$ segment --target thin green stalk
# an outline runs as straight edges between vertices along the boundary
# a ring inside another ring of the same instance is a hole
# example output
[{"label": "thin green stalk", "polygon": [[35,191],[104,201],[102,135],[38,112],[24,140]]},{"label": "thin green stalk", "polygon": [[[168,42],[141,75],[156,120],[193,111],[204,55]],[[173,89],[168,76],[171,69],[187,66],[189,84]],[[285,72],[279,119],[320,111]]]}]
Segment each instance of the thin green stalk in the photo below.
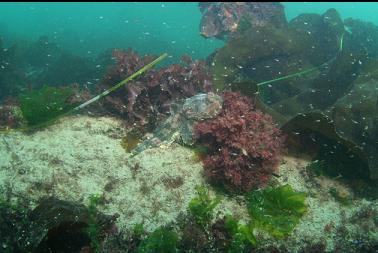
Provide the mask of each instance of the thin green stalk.
[{"label": "thin green stalk", "polygon": [[70,112],[79,110],[85,107],[101,98],[106,96],[110,93],[118,89],[122,86],[150,69],[155,65],[161,61],[169,55],[165,53],[153,61],[146,65],[136,72],[130,76],[104,92],[91,99],[80,105],[71,110]]},{"label": "thin green stalk", "polygon": [[[32,127],[28,127],[17,129],[14,130],[28,131],[31,131],[41,127],[46,126],[50,124],[58,119],[70,114],[81,109],[106,96],[112,92],[118,89],[127,83],[149,70],[168,56],[168,55],[169,54],[165,53],[163,54],[153,61],[144,66],[140,69],[122,81],[105,91],[89,100],[74,108],[50,120],[37,125]],[[7,130],[2,130],[2,132],[7,132]]]},{"label": "thin green stalk", "polygon": [[[293,77],[304,75],[311,72],[316,70],[328,64],[333,61],[337,58],[337,56],[336,54],[333,58],[327,61],[320,65],[303,71],[292,74],[287,75],[282,77],[270,80],[257,83],[257,86],[259,86],[271,83],[282,80],[289,79]],[[341,35],[339,49],[338,53],[341,53],[343,49],[343,45],[344,33]]]}]

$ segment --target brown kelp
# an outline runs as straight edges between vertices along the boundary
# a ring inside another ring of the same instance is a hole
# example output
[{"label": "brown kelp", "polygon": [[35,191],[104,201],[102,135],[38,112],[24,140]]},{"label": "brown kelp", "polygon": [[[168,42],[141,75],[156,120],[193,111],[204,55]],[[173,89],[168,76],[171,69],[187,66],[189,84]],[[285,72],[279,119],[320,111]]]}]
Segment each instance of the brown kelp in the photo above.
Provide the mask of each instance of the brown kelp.
[{"label": "brown kelp", "polygon": [[[332,147],[337,143],[346,147],[351,157],[356,157],[366,163],[366,169],[371,179],[378,179],[378,145],[376,141],[376,103],[375,52],[372,46],[366,42],[369,37],[374,35],[378,30],[374,25],[350,20],[345,23],[353,29],[363,30],[356,34],[346,31],[343,22],[336,10],[331,9],[322,15],[316,14],[302,14],[290,21],[286,27],[278,27],[268,26],[257,29],[252,27],[248,29],[240,36],[231,40],[210,59],[215,88],[222,90],[230,90],[240,91],[246,95],[258,97],[258,107],[269,112],[282,128],[295,139],[301,138],[306,140],[307,145],[314,144],[320,146],[329,145],[328,153],[336,155],[338,151]],[[335,144],[326,144],[314,135],[320,136]]]}]

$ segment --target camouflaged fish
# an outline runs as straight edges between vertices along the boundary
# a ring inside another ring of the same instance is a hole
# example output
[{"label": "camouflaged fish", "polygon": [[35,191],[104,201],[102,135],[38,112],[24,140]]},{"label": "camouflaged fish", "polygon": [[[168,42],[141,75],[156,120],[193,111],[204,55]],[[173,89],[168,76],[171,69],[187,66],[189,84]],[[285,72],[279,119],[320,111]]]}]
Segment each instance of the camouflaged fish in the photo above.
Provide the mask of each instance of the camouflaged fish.
[{"label": "camouflaged fish", "polygon": [[201,93],[189,98],[185,99],[183,103],[175,106],[171,111],[171,116],[158,127],[153,133],[151,137],[147,137],[137,146],[131,152],[133,156],[151,147],[163,146],[167,146],[176,141],[180,142],[186,145],[192,145],[194,142],[194,136],[193,127],[196,122],[208,119],[213,118],[219,114],[222,108],[223,101],[222,97],[211,92],[209,93]]}]

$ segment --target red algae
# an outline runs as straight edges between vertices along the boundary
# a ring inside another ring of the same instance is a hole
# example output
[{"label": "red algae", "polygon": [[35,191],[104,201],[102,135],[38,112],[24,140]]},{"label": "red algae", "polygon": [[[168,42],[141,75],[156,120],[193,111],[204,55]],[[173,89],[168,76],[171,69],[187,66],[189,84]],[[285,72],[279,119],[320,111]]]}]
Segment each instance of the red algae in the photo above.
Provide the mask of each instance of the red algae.
[{"label": "red algae", "polygon": [[281,132],[275,125],[271,117],[256,109],[253,102],[247,97],[235,92],[226,92],[223,94],[224,100],[224,106],[221,113],[217,117],[213,119],[198,123],[195,127],[196,136],[198,141],[209,149],[209,153],[203,160],[206,175],[210,181],[222,184],[227,190],[239,192],[245,192],[265,185],[276,171],[284,148],[284,138]]}]

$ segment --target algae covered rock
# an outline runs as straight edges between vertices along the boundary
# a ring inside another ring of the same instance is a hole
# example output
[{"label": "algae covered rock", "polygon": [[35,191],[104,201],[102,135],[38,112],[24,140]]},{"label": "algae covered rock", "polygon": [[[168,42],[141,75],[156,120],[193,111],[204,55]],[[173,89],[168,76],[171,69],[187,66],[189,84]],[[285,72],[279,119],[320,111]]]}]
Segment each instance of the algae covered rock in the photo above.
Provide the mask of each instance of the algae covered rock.
[{"label": "algae covered rock", "polygon": [[259,29],[257,34],[253,27],[244,32],[242,36],[231,40],[213,55],[211,67],[214,78],[214,87],[220,90],[239,91],[246,95],[256,98],[258,108],[270,114],[284,131],[290,135],[292,139],[300,139],[307,146],[316,145],[320,148],[325,145],[329,145],[328,153],[337,155],[338,151],[331,147],[342,144],[351,157],[357,157],[367,166],[358,173],[364,178],[378,179],[378,148],[376,132],[376,110],[377,106],[376,79],[376,50],[371,42],[378,33],[378,28],[372,24],[349,19],[345,24],[349,26],[348,31],[336,10],[330,9],[322,15],[316,14],[302,14],[290,21],[287,27],[280,28],[267,26]]},{"label": "algae covered rock", "polygon": [[200,25],[200,31],[201,35],[207,38],[213,37],[221,39],[237,36],[245,30],[252,26],[255,27],[263,27],[269,25],[273,25],[279,27],[285,26],[287,23],[285,16],[283,4],[277,3],[242,2],[235,3],[237,2],[203,2],[198,4],[202,14],[203,14]]},{"label": "algae covered rock", "polygon": [[193,128],[195,123],[212,118],[221,113],[223,100],[221,96],[215,94],[211,92],[209,93],[201,93],[186,99],[181,104],[177,104],[172,107],[171,116],[155,129],[151,137],[149,137],[137,146],[132,152],[134,154],[141,152],[145,149],[160,145],[165,141],[171,142],[176,141],[180,141],[186,145],[190,145],[194,143],[194,132]]},{"label": "algae covered rock", "polygon": [[26,236],[19,241],[23,242],[22,248],[27,252],[57,252],[57,250],[64,250],[72,252],[78,251],[82,247],[87,246],[91,243],[91,239],[85,231],[87,227],[92,225],[91,216],[95,215],[96,222],[98,225],[99,235],[104,236],[107,230],[110,230],[113,225],[116,216],[110,216],[102,214],[98,212],[92,213],[87,207],[82,204],[78,203],[60,200],[53,198],[47,198],[42,200],[38,206],[29,213],[27,221],[28,223],[25,228],[26,232],[22,236]]},{"label": "algae covered rock", "polygon": [[[244,80],[248,78],[257,82],[261,82],[281,77],[301,71],[321,64],[335,56],[338,52],[340,44],[340,39],[344,31],[344,27],[341,18],[335,10],[331,9],[322,15],[314,14],[304,14],[292,20],[287,26],[281,27],[270,26],[258,27],[252,27],[247,30],[240,36],[232,39],[222,48],[218,50],[212,58],[211,69],[214,79],[214,87],[221,90],[227,89],[230,84],[240,79]],[[305,79],[301,78],[300,80],[291,80],[280,82],[278,88],[276,84],[274,91],[268,88],[261,91],[267,93],[275,92],[279,94],[270,94],[271,103],[273,103],[272,97],[279,96],[281,92],[286,96],[296,94],[306,88],[307,81],[302,83]]]},{"label": "algae covered rock", "polygon": [[[357,79],[353,84],[353,86],[349,91],[348,95],[341,97],[334,105],[332,112],[332,118],[334,121],[336,131],[342,138],[354,143],[356,148],[367,163],[370,170],[370,177],[373,179],[378,179],[378,110],[378,80],[376,62],[374,62],[364,69],[362,77]],[[371,78],[365,78],[366,74]]]},{"label": "algae covered rock", "polygon": [[0,129],[16,128],[21,126],[25,123],[23,119],[22,113],[18,104],[16,100],[12,99],[8,99],[4,101],[4,102],[0,107]]},{"label": "algae covered rock", "polygon": [[[104,109],[113,114],[125,118],[130,125],[150,129],[156,127],[155,123],[167,118],[171,105],[202,92],[210,92],[212,89],[211,77],[204,61],[196,60],[183,56],[182,64],[174,64],[158,69],[153,69],[138,78],[138,80],[133,80],[115,92],[105,97],[102,102]],[[114,50],[113,54],[118,63],[112,66],[104,77],[99,86],[99,90],[108,89],[117,83],[123,80],[138,70],[151,61],[154,57],[150,55],[142,56],[131,49],[126,51],[120,50]]]},{"label": "algae covered rock", "polygon": [[21,246],[22,244],[18,237],[22,236],[26,232],[24,229],[24,225],[27,218],[27,209],[20,206],[20,204],[16,205],[12,204],[5,200],[4,201],[1,197],[0,202],[0,234],[1,248],[1,252],[8,253],[21,252],[22,247]]},{"label": "algae covered rock", "polygon": [[[300,133],[301,139],[307,139],[307,142],[317,142],[322,143],[321,138],[325,139],[334,143],[326,152],[336,154],[341,159],[340,152],[339,144],[345,147],[342,152],[351,158],[356,157],[365,168],[358,170],[354,167],[354,172],[345,170],[340,174],[349,174],[358,178],[370,178],[374,180],[378,179],[378,159],[377,126],[377,117],[378,107],[377,103],[378,95],[378,85],[375,66],[376,62],[364,58],[364,64],[350,64],[348,72],[345,67],[340,73],[344,73],[344,77],[340,78],[343,84],[350,83],[342,89],[338,84],[333,88],[331,94],[326,95],[312,96],[312,105],[318,109],[308,109],[302,112],[286,112],[287,121],[282,127],[286,132],[293,133]],[[281,104],[281,109],[277,110],[282,115],[287,107],[289,99]],[[335,65],[330,68],[336,71],[342,70],[342,63],[338,59],[335,64],[341,63],[339,66]],[[332,77],[328,79],[329,85],[335,86],[337,74],[335,75],[332,83]],[[348,78],[348,75],[355,75],[359,73],[359,78]],[[322,138],[313,137],[320,134]]]}]

